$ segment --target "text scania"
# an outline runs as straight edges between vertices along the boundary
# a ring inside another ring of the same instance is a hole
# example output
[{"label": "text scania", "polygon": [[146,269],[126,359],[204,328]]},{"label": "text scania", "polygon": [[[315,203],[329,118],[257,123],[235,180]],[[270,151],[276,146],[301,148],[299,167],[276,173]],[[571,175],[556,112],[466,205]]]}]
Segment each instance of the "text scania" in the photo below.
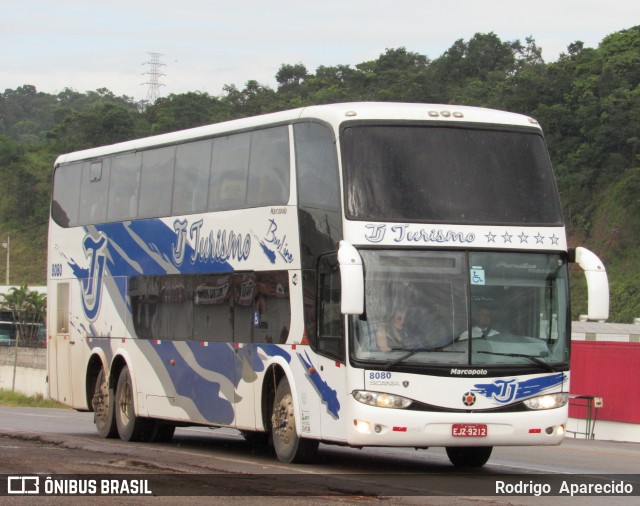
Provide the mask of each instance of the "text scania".
[{"label": "text scania", "polygon": [[188,243],[193,249],[189,259],[192,265],[199,261],[203,262],[218,263],[225,262],[230,259],[239,261],[246,260],[249,256],[251,249],[251,238],[249,234],[244,235],[239,233],[229,232],[225,230],[211,231],[207,234],[202,232],[203,220],[198,220],[189,226],[188,221],[179,219],[174,221],[174,230],[176,234],[176,240],[173,250],[173,260],[177,266],[181,266],[185,259]]}]

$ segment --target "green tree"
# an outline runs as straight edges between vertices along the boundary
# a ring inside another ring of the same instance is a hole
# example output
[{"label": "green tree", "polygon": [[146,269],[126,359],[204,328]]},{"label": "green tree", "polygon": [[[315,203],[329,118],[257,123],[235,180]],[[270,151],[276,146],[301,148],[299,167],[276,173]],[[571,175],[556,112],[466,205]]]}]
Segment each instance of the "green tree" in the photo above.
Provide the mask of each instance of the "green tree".
[{"label": "green tree", "polygon": [[8,294],[0,294],[3,300],[0,303],[5,309],[11,312],[17,330],[16,334],[14,359],[12,389],[15,390],[15,381],[17,365],[18,349],[19,344],[24,343],[32,343],[36,342],[39,331],[45,320],[46,314],[46,295],[29,290],[27,286],[25,285],[18,287],[11,287]]},{"label": "green tree", "polygon": [[496,34],[491,32],[487,34],[477,33],[467,43],[462,39],[457,40],[442,56],[434,60],[429,67],[429,78],[434,87],[434,93],[439,101],[446,103],[454,101],[460,103],[470,103],[476,105],[497,105],[499,101],[494,96],[500,97],[500,92],[504,86],[504,81],[518,69],[518,62],[516,55],[522,53],[523,47],[519,41],[507,42],[502,42]]},{"label": "green tree", "polygon": [[361,85],[361,77],[359,71],[347,65],[338,65],[334,66],[319,66],[316,70],[315,74],[311,74],[306,77],[303,84],[304,96],[308,97],[308,103],[321,104],[344,102],[355,100],[362,99],[356,90],[359,90]]},{"label": "green tree", "polygon": [[154,104],[146,108],[144,115],[150,127],[150,133],[156,134],[163,133],[201,126],[212,123],[214,117],[218,116],[223,106],[220,99],[201,92],[191,92],[183,94],[171,94],[167,97],[159,97]]},{"label": "green tree", "polygon": [[378,59],[356,65],[359,74],[356,83],[363,98],[367,100],[392,101],[422,102],[429,101],[431,97],[428,88],[427,70],[429,63],[427,56],[408,51],[403,47],[395,49],[387,49]]},{"label": "green tree", "polygon": [[62,151],[71,151],[115,143],[135,138],[136,126],[132,111],[111,103],[97,103],[86,110],[68,115],[62,124],[55,127],[49,134],[50,140],[55,142],[62,147]]},{"label": "green tree", "polygon": [[25,284],[19,287],[11,287],[8,293],[0,294],[2,298],[0,305],[6,310],[10,311],[18,331],[16,340],[26,342],[34,342],[38,333],[38,325],[45,323],[46,313],[46,294],[30,290]]},{"label": "green tree", "polygon": [[34,85],[25,85],[13,90],[8,89],[0,95],[0,132],[10,136],[16,140],[32,144],[43,141],[46,132],[53,126],[54,122],[52,111],[56,103],[55,97],[46,93],[38,92]]},{"label": "green tree", "polygon": [[269,87],[261,84],[255,80],[250,80],[245,85],[244,90],[239,90],[233,85],[225,85],[223,89],[227,95],[222,98],[223,102],[229,106],[232,117],[244,117],[263,114],[276,111],[279,107],[276,92]]},{"label": "green tree", "polygon": [[275,76],[278,86],[277,92],[280,97],[295,103],[301,101],[304,97],[305,93],[301,87],[309,75],[307,69],[302,63],[294,64],[296,65],[282,64]]}]

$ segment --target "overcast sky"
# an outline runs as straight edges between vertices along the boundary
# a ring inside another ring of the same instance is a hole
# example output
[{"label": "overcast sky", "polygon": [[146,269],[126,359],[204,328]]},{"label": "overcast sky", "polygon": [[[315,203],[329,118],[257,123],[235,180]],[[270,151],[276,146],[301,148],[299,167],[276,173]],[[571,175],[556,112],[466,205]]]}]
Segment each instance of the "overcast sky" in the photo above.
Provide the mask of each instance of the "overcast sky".
[{"label": "overcast sky", "polygon": [[226,83],[242,88],[251,79],[275,88],[275,75],[281,65],[303,63],[311,73],[319,66],[353,65],[376,58],[388,48],[402,47],[435,60],[458,39],[468,40],[476,33],[494,32],[504,42],[533,36],[547,62],[554,61],[573,41],[580,40],[588,47],[596,47],[606,35],[640,24],[640,2],[636,0],[543,0],[520,2],[516,0],[315,0],[311,2],[302,0],[110,0],[106,2],[87,0],[4,0],[0,9],[0,92],[27,84],[35,85],[39,91],[55,94],[69,87],[81,92],[105,87],[115,94],[144,99],[148,92],[149,53],[161,53],[160,95],[198,91],[220,96]]}]

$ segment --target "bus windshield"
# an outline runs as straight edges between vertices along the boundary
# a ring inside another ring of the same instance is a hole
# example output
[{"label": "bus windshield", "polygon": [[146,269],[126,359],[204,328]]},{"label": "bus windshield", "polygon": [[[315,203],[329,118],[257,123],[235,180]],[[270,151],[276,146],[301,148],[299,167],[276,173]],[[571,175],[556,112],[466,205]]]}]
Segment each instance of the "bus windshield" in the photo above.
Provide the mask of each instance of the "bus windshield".
[{"label": "bus windshield", "polygon": [[389,368],[443,366],[455,365],[508,366],[526,365],[549,372],[568,363],[567,269],[565,260],[558,254],[530,253],[385,250],[361,250],[365,270],[365,314],[351,319],[352,358],[366,365]]},{"label": "bus windshield", "polygon": [[347,218],[357,220],[404,222],[418,221],[436,223],[562,225],[562,216],[551,166],[543,138],[538,131],[481,129],[468,127],[364,124],[353,123],[346,127],[341,134],[345,179]]}]

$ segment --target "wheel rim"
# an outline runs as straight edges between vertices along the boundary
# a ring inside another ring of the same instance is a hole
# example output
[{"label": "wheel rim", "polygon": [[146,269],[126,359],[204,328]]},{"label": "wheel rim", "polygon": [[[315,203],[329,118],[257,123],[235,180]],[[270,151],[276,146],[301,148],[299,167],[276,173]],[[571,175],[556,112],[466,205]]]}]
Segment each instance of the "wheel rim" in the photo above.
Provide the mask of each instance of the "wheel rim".
[{"label": "wheel rim", "polygon": [[122,421],[126,424],[130,421],[130,415],[132,407],[132,391],[127,377],[127,379],[123,386],[121,393],[121,397],[119,401],[119,409],[122,417]]},{"label": "wheel rim", "polygon": [[273,431],[283,443],[288,444],[291,442],[293,433],[295,435],[295,422],[293,406],[293,400],[291,395],[287,393],[280,401],[276,407],[275,405],[272,421]]},{"label": "wheel rim", "polygon": [[97,383],[92,402],[95,417],[101,421],[105,422],[108,417],[109,407],[109,389],[106,381],[103,377],[102,380]]}]

